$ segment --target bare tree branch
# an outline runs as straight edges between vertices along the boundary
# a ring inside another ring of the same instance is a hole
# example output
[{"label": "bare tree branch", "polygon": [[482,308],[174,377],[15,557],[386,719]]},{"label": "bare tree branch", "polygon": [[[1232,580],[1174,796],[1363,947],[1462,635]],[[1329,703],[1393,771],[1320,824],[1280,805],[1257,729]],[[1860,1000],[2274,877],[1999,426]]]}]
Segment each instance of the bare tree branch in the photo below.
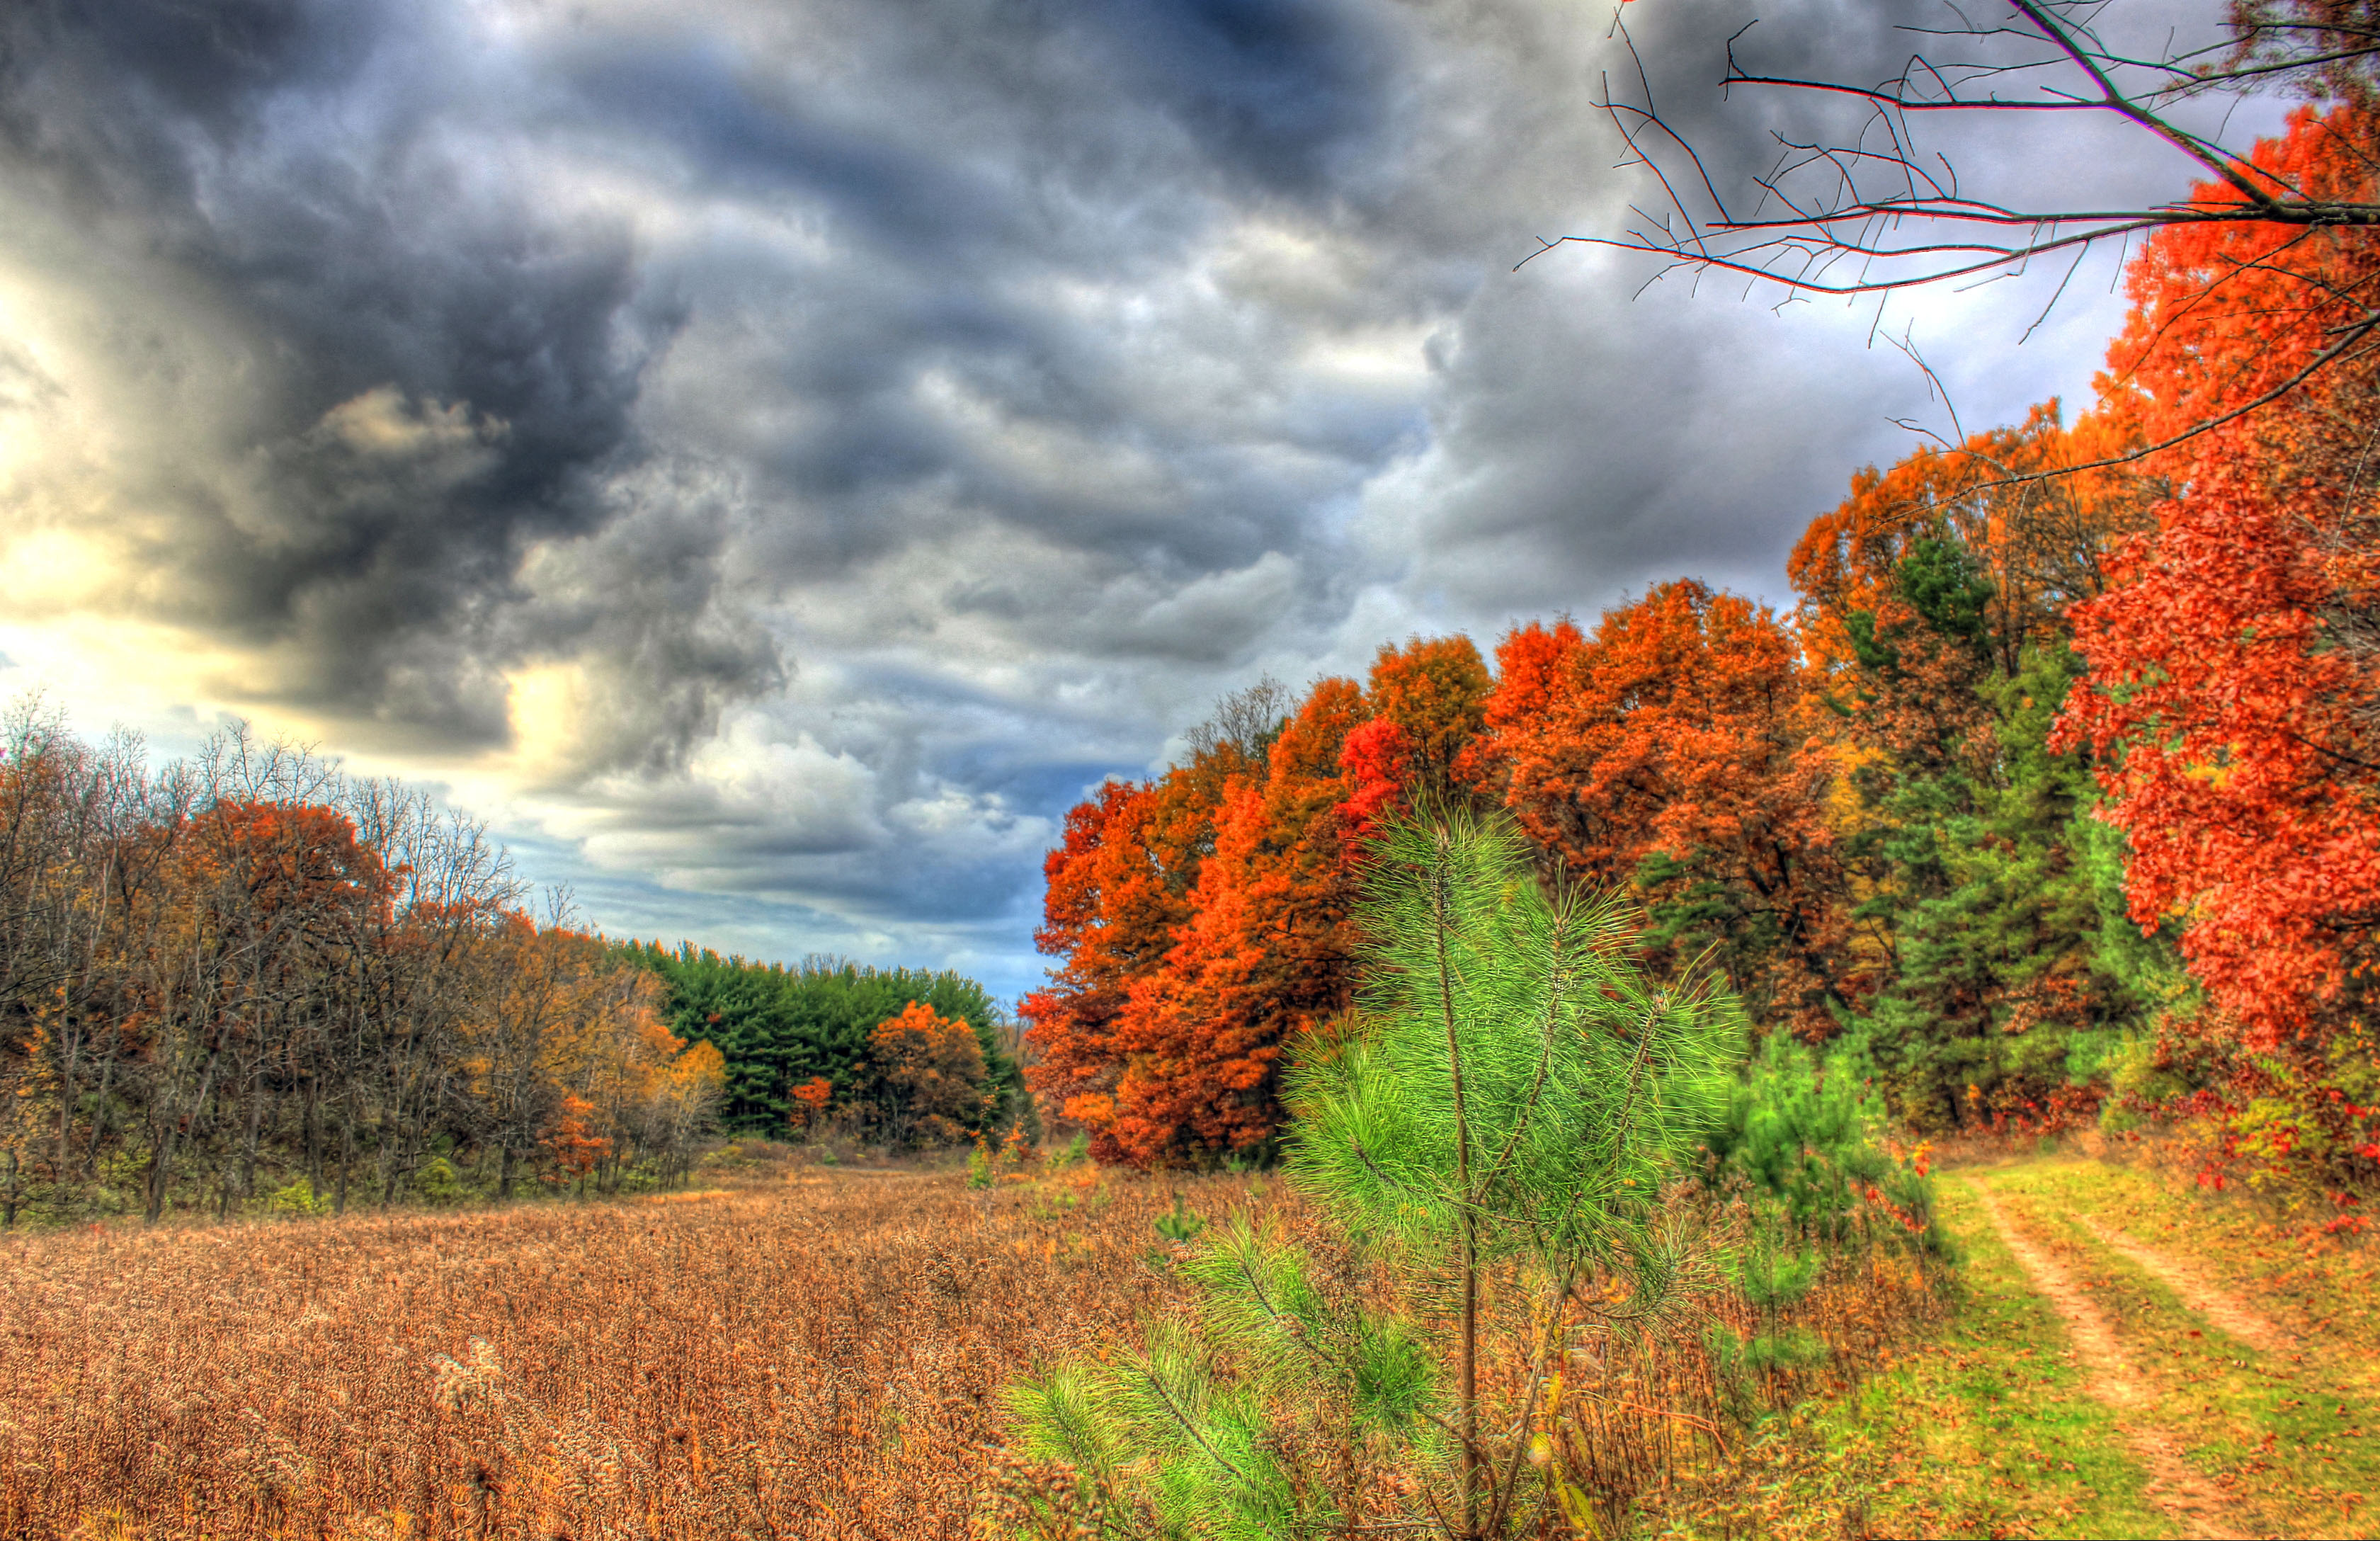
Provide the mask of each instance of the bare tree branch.
[{"label": "bare tree branch", "polygon": [[[1627,150],[1621,164],[1647,170],[1662,190],[1654,208],[1634,207],[1621,232],[1546,237],[1516,268],[1561,245],[1586,245],[1665,258],[1646,283],[1675,273],[1726,273],[1798,295],[1850,297],[2021,274],[2034,259],[2058,257],[2065,270],[2026,338],[2049,317],[2092,250],[2175,226],[2248,226],[2350,239],[2380,227],[2380,176],[2350,189],[2301,188],[2241,148],[2176,120],[2175,108],[2213,92],[2239,97],[2280,86],[2317,102],[2380,103],[2380,0],[2232,0],[2225,41],[2143,54],[2109,47],[2095,26],[2110,0],[2013,0],[2007,21],[1974,22],[1952,7],[1957,26],[1910,30],[1930,48],[1964,44],[1957,57],[1913,54],[1896,76],[1877,84],[1760,72],[1739,64],[1737,50],[1749,27],[1727,39],[1721,89],[1756,86],[1864,104],[1866,117],[1841,141],[1773,135],[1780,152],[1771,168],[1743,177],[1759,194],[1748,216],[1731,212],[1724,177],[1661,111],[1635,42],[1616,16],[1612,32],[1628,51],[1638,95],[1616,99],[1607,76],[1597,103]],[[1951,159],[1920,142],[1919,122],[1967,122],[1976,114],[2110,115],[2189,158],[2204,178],[2168,201],[2136,208],[2058,209],[2050,187],[2038,202],[2005,202],[1962,191]],[[2346,357],[2362,354],[2380,318],[2368,297],[2327,293],[2319,273],[2284,270],[2316,302],[2350,306],[2330,344],[2284,383],[2167,442],[2072,471],[2134,461],[2271,404]],[[2216,280],[2209,292],[2264,264],[2248,263]],[[2380,146],[2348,147],[2380,169]]]}]

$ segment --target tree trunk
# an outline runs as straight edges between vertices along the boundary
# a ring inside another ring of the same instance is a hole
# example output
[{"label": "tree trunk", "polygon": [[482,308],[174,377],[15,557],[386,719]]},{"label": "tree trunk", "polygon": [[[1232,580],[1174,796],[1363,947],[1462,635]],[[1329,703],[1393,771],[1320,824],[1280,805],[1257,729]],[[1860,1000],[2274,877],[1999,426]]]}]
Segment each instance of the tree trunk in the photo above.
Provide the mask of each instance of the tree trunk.
[{"label": "tree trunk", "polygon": [[307,1081],[301,1113],[302,1138],[304,1142],[305,1170],[310,1194],[319,1198],[322,1186],[322,1157],[318,1084],[310,1075]]},{"label": "tree trunk", "polygon": [[144,1223],[153,1224],[160,1219],[176,1133],[174,1123],[169,1120],[160,1132],[152,1147],[152,1159],[144,1180]]},{"label": "tree trunk", "polygon": [[96,1093],[90,1138],[85,1151],[84,1165],[86,1180],[94,1183],[98,1181],[97,1161],[106,1125],[113,1074],[117,1057],[111,1053],[103,1062],[99,1084]]},{"label": "tree trunk", "polygon": [[1466,1210],[1463,1219],[1463,1290],[1460,1362],[1463,1454],[1462,1465],[1465,1541],[1478,1536],[1479,1468],[1477,1450],[1478,1421],[1477,1373],[1478,1266],[1475,1219]]},{"label": "tree trunk", "polygon": [[153,1224],[161,1218],[170,1179],[171,1167],[180,1135],[190,1122],[200,1115],[212,1086],[217,1058],[211,1052],[188,1114],[178,1119],[168,1118],[154,1146],[147,1183],[144,1223]]},{"label": "tree trunk", "polygon": [[77,1099],[75,1091],[80,1043],[80,1034],[68,1026],[59,1062],[61,1076],[58,1118],[58,1152],[55,1171],[60,1181],[64,1180],[71,1163],[70,1137],[72,1114]]},{"label": "tree trunk", "polygon": [[241,1174],[240,1194],[243,1204],[252,1202],[256,1195],[256,1173],[259,1161],[263,1096],[261,1085],[251,1090]]}]

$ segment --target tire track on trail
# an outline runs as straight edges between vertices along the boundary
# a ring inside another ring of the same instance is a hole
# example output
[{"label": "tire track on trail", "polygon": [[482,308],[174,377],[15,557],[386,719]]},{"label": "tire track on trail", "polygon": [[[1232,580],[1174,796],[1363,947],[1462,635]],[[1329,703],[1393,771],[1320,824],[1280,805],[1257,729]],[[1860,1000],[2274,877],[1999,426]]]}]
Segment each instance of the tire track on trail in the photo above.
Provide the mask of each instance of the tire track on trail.
[{"label": "tire track on trail", "polygon": [[2293,1346],[2288,1334],[2213,1282],[2196,1267],[2136,1241],[2127,1233],[2089,1216],[2075,1215],[2075,1219],[2107,1246],[2123,1256],[2163,1282],[2184,1305],[2229,1336],[2265,1352],[2285,1353]]},{"label": "tire track on trail", "polygon": [[2235,1502],[2182,1459],[2178,1438],[2143,1415],[2153,1405],[2155,1393],[2126,1354],[2104,1315],[2057,1258],[2014,1226],[1986,1185],[1971,1177],[1962,1179],[2016,1262],[2064,1321],[2088,1391],[2118,1414],[2118,1426],[2133,1453],[2151,1473],[2143,1497],[2176,1522],[2184,1535],[2196,1538],[2232,1537],[2249,1535],[2234,1522]]}]

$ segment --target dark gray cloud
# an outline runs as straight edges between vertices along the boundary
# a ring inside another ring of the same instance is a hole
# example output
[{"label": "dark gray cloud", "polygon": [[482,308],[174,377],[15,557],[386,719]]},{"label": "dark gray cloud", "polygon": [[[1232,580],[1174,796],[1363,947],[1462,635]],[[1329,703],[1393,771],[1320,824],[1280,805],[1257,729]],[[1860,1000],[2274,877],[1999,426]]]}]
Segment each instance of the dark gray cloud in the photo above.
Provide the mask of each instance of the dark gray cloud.
[{"label": "dark gray cloud", "polygon": [[[638,302],[633,237],[618,222],[553,214],[528,188],[492,183],[474,159],[469,124],[443,126],[420,115],[435,57],[404,57],[367,7],[261,5],[38,6],[12,13],[0,82],[14,178],[56,190],[90,255],[162,261],[240,343],[245,419],[220,452],[250,473],[238,499],[164,468],[144,508],[144,565],[176,575],[163,605],[174,617],[274,651],[285,662],[264,695],[370,715],[407,733],[492,744],[504,736],[504,700],[489,670],[552,639],[513,632],[508,592],[530,541],[591,533],[607,518],[600,479],[626,458],[642,363],[675,325],[674,312]],[[126,369],[140,369],[146,337],[116,338]],[[772,661],[755,661],[754,683],[770,678]]]},{"label": "dark gray cloud", "polygon": [[[1216,694],[1255,677],[1360,670],[1383,638],[1600,605],[1681,571],[1779,596],[1785,547],[1860,463],[1906,447],[1887,417],[1927,409],[1916,371],[1872,345],[1873,314],[1694,295],[1633,262],[1571,247],[1510,272],[1539,237],[1608,228],[1645,192],[1591,105],[1618,54],[1603,17],[1539,0],[619,0],[575,5],[40,0],[0,18],[0,443],[26,571],[59,572],[5,637],[18,680],[82,655],[91,625],[137,622],[190,640],[191,670],[123,700],[277,714],[375,765],[438,777],[617,928],[675,928],[775,956],[820,949],[976,966],[1003,990],[1026,983],[1039,862],[1065,806],[1104,773],[1143,770]],[[2114,302],[2085,292],[2018,354],[2038,283],[1900,310],[1979,421],[2085,381]],[[1660,0],[1628,11],[1662,108],[1722,168],[1766,164],[1771,131],[1824,128],[1825,104],[1718,98],[1722,41],[1755,13],[1731,0]],[[1761,23],[1745,47],[1778,71],[1879,78],[1900,67],[1916,0],[1828,0]],[[2054,180],[2095,200],[2171,190],[2177,169],[2067,129],[1976,140],[1977,188]]]}]

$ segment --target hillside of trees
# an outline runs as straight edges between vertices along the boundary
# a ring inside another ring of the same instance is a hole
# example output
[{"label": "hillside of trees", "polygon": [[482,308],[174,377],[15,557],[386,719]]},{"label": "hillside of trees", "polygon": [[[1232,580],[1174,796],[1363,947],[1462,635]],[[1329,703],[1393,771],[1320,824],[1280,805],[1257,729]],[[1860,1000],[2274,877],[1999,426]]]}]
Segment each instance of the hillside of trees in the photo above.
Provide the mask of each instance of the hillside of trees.
[{"label": "hillside of trees", "polygon": [[[2253,222],[2175,223],[2148,240],[2128,268],[2131,312],[2087,411],[2045,403],[2022,421],[1863,471],[1794,547],[1785,613],[1683,577],[1582,624],[1566,617],[1515,626],[1487,659],[1460,635],[1382,647],[1366,680],[1325,678],[1296,696],[1269,683],[1226,701],[1181,762],[1145,783],[1111,782],[1074,809],[1046,867],[1050,985],[1021,1003],[1040,1056],[1031,1079],[1111,1160],[1204,1164],[1268,1148],[1280,1130],[1283,1049],[1352,1003],[1351,912],[1366,833],[1386,810],[1462,805],[1514,820],[1544,868],[1633,894],[1661,964],[1708,959],[1761,1025],[1849,1054],[1914,1131],[2054,1129],[2090,1120],[2122,1136],[2155,1122],[2197,1143],[2204,1182],[2282,1184],[2331,1204],[2346,1229],[2380,1172],[2380,1073],[2370,1035],[2380,954],[2380,531],[2371,493],[2374,357],[2336,354],[2335,337],[2367,314],[2380,263],[2368,244]],[[2298,113],[2255,164],[2277,186],[2348,185],[2362,176],[2374,110],[2362,99]]]}]

